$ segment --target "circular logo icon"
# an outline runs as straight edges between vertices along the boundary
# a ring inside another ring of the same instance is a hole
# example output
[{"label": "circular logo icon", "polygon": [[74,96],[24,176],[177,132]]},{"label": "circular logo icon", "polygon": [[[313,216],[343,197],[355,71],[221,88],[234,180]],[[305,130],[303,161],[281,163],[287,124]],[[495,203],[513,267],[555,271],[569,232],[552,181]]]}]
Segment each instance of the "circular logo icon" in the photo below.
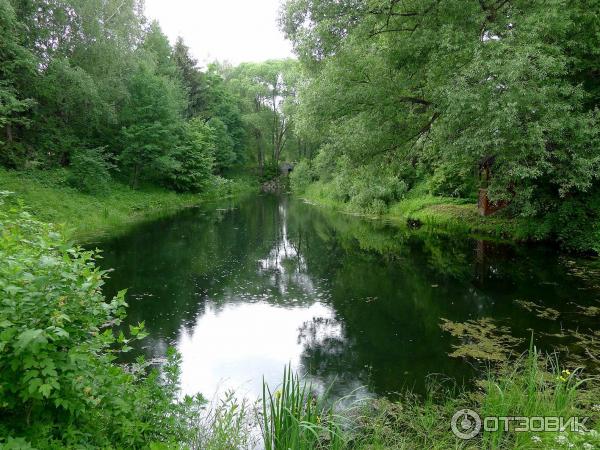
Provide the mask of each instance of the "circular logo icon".
[{"label": "circular logo icon", "polygon": [[463,409],[456,412],[453,416],[451,422],[451,427],[454,435],[461,439],[468,440],[473,438],[481,431],[482,423],[480,416],[475,411],[468,409]]}]

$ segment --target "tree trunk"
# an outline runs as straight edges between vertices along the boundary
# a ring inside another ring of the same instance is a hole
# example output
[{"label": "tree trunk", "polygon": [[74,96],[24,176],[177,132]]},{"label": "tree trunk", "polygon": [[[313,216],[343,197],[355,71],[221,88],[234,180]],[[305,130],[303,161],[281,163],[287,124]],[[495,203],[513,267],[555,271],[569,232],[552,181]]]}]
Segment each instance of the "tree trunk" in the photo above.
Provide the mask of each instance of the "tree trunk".
[{"label": "tree trunk", "polygon": [[8,123],[5,128],[6,134],[7,143],[11,143],[13,142],[13,138],[12,127],[11,123]]},{"label": "tree trunk", "polygon": [[134,169],[132,173],[131,181],[130,185],[131,184],[132,189],[137,189],[138,185],[139,176],[140,170],[140,165],[138,164],[136,164]]},{"label": "tree trunk", "polygon": [[258,159],[260,174],[262,177],[264,174],[264,149],[261,141],[259,139],[258,146]]}]

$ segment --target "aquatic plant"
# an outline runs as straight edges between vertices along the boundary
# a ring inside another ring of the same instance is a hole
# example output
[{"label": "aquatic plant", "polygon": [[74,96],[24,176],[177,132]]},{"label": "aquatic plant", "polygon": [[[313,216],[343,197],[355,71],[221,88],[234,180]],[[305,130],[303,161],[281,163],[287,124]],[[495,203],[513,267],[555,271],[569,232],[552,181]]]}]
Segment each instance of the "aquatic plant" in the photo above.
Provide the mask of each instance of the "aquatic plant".
[{"label": "aquatic plant", "polygon": [[339,449],[344,448],[342,438],[341,427],[332,410],[324,405],[323,398],[314,393],[310,384],[301,380],[299,375],[292,372],[291,365],[284,369],[282,385],[273,393],[263,379],[262,418],[261,426],[265,450],[298,449]]},{"label": "aquatic plant", "polygon": [[461,323],[443,319],[440,327],[444,330],[460,340],[460,343],[453,346],[455,350],[449,356],[460,358],[471,358],[477,360],[485,360],[495,362],[506,361],[510,355],[512,350],[523,340],[512,336],[508,327],[496,325],[489,317],[477,320],[471,320]]}]

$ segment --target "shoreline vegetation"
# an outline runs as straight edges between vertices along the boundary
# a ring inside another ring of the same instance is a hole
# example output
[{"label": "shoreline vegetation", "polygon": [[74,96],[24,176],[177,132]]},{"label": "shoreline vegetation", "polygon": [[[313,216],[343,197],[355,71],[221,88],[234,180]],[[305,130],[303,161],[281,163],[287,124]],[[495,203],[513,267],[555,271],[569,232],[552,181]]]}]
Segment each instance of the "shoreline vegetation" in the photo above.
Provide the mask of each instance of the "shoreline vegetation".
[{"label": "shoreline vegetation", "polygon": [[[597,76],[598,40],[594,38],[600,28],[598,8],[589,1],[577,2],[463,1],[451,0],[353,2],[284,0],[280,27],[292,43],[303,71],[294,117],[298,133],[309,145],[310,151],[298,157],[290,182],[294,192],[345,206],[341,209],[372,215],[409,216],[424,222],[528,240],[548,240],[571,252],[600,254],[600,84]],[[478,199],[491,216],[483,220],[475,215],[473,205]]]},{"label": "shoreline vegetation", "polygon": [[327,185],[316,182],[299,191],[297,195],[308,203],[318,207],[323,207],[343,213],[379,220],[387,221],[399,227],[410,228],[416,231],[442,233],[446,232],[464,234],[472,237],[506,242],[519,243],[533,242],[551,245],[554,243],[544,231],[542,224],[521,218],[509,217],[505,210],[486,217],[480,215],[476,203],[470,199],[435,196],[417,189],[403,199],[391,204],[386,210],[377,212],[366,210],[358,206],[334,199],[331,195]]},{"label": "shoreline vegetation", "polygon": [[[124,367],[116,360],[146,334],[143,323],[121,330],[127,307],[125,291],[106,299],[103,289],[106,274],[94,262],[101,256],[76,244],[126,231],[130,225],[204,202],[241,195],[288,174],[292,193],[333,209],[379,217],[414,228],[449,230],[504,239],[556,242],[563,250],[600,253],[600,79],[598,75],[599,0],[565,1],[372,0],[368,1],[282,0],[279,26],[298,57],[233,65],[216,61],[202,68],[182,38],[171,42],[156,22],[145,17],[143,0],[0,0],[0,449],[246,449],[262,443],[267,450],[473,449],[600,449],[600,391],[598,380],[600,330],[564,330],[556,337],[570,342],[552,349],[560,353],[542,354],[532,345],[522,356],[511,355],[510,338],[492,336],[493,322],[439,323],[458,343],[451,357],[496,354],[498,361],[478,361],[489,368],[472,391],[437,384],[425,398],[405,393],[398,400],[372,399],[343,410],[332,408],[287,367],[281,386],[265,386],[262,408],[237,398],[234,391],[212,406],[201,396],[180,398],[180,355],[169,349],[165,364],[155,368],[142,358]],[[484,416],[590,417],[589,432],[546,432],[484,431],[471,440],[460,440],[451,433],[450,418],[459,409],[472,408]],[[520,304],[529,313],[557,321],[556,312],[524,298]],[[493,208],[507,207],[488,218],[479,217],[473,205],[480,192]],[[596,318],[600,310],[593,306],[575,313]],[[382,243],[368,242],[375,251]]]}]

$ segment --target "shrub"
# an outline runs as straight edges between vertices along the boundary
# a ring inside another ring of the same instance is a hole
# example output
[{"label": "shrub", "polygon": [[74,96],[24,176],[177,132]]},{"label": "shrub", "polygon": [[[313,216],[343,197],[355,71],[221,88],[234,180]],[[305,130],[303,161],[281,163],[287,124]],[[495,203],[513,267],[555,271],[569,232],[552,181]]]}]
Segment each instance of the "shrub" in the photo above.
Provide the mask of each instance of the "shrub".
[{"label": "shrub", "polygon": [[295,167],[293,171],[290,175],[290,181],[291,187],[294,192],[299,194],[304,193],[307,187],[317,179],[317,178],[312,168],[309,160],[301,160]]},{"label": "shrub", "polygon": [[71,156],[70,175],[68,179],[70,185],[85,193],[92,194],[102,193],[108,190],[111,178],[110,171],[114,166],[110,163],[104,147],[90,149],[83,149],[75,151]]},{"label": "shrub", "polygon": [[268,182],[274,180],[278,178],[280,174],[279,166],[277,164],[271,163],[264,166],[262,174],[260,177],[260,182],[263,183]]},{"label": "shrub", "polygon": [[593,192],[585,195],[581,195],[566,199],[561,203],[556,206],[556,209],[547,215],[547,220],[551,225],[557,240],[561,245],[565,249],[578,252],[594,252],[600,255],[600,191],[596,190]]},{"label": "shrub", "polygon": [[161,375],[155,370],[148,373],[148,366],[141,358],[127,369],[114,363],[117,353],[129,351],[131,341],[144,336],[143,325],[131,326],[127,337],[123,331],[115,333],[112,326],[118,326],[125,315],[124,291],[108,301],[101,293],[105,273],[95,266],[96,253],[68,245],[54,227],[37,221],[5,193],[0,193],[0,373],[0,444],[10,445],[27,442],[36,448],[95,447],[132,448],[146,446],[153,442],[181,442],[186,440],[188,431],[185,425],[197,411],[198,401],[189,399],[182,403],[174,402],[178,394],[178,354],[171,352]]},{"label": "shrub", "polygon": [[169,156],[159,159],[162,163],[161,171],[166,172],[167,184],[180,192],[199,192],[205,189],[211,181],[214,164],[214,152],[213,133],[211,128],[199,119],[193,119],[183,127],[181,142]]}]

